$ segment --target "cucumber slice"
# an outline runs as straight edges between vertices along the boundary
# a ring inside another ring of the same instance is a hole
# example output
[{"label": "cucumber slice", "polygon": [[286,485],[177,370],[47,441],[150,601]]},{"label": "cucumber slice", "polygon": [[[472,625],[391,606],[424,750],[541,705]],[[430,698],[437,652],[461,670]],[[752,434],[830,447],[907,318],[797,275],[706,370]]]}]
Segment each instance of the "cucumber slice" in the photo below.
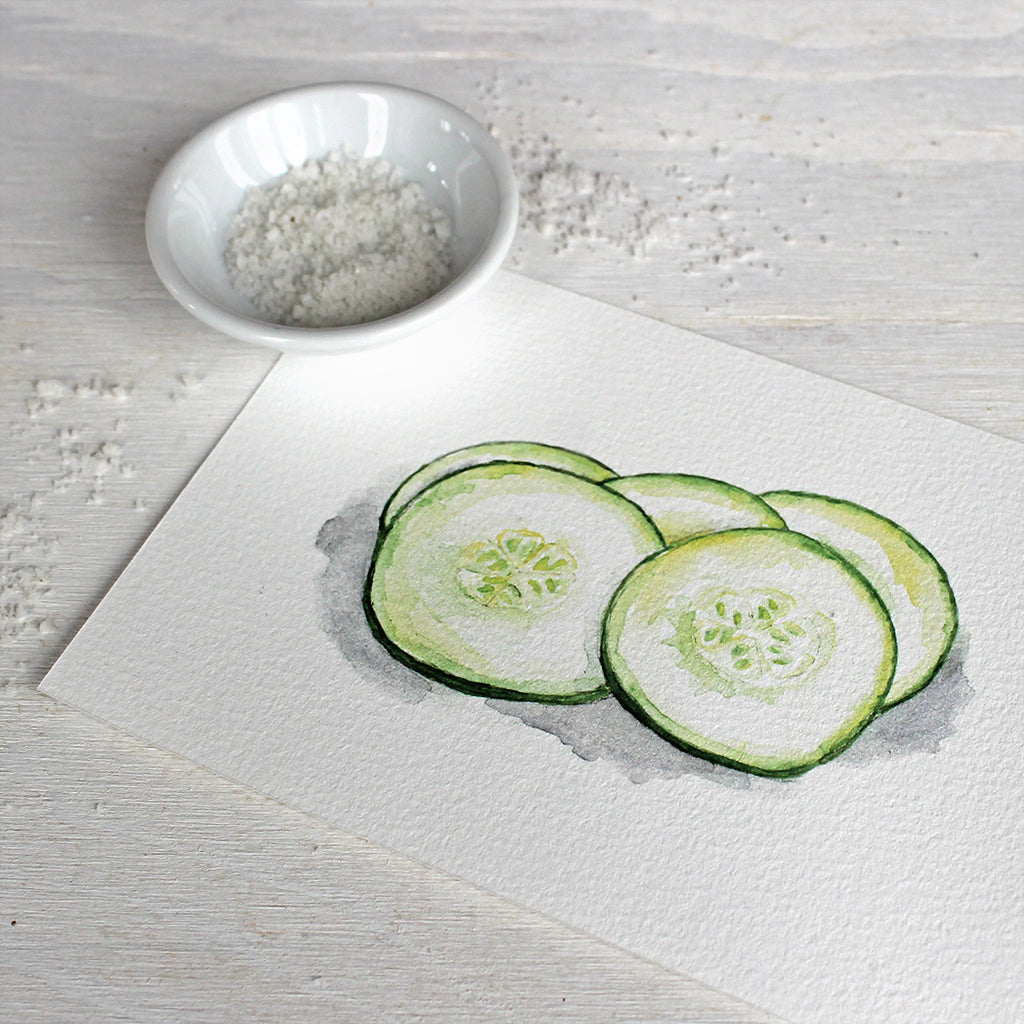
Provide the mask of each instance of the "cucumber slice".
[{"label": "cucumber slice", "polygon": [[736,486],[712,478],[681,474],[644,474],[612,478],[603,483],[638,504],[654,522],[669,546],[701,535],[736,528],[785,528],[786,524],[781,516],[759,497]]},{"label": "cucumber slice", "polygon": [[610,603],[604,621],[602,658],[613,692],[632,713],[672,743],[703,758],[759,775],[796,776],[844,750],[878,711],[890,684],[896,659],[895,634],[884,606],[864,577],[829,548],[802,534],[776,529],[741,529],[705,535],[656,554],[639,565],[623,582]]},{"label": "cucumber slice", "polygon": [[378,540],[363,600],[372,629],[395,656],[424,674],[472,694],[551,703],[580,703],[608,696],[599,656],[602,613],[616,586],[639,561],[664,545],[658,530],[636,505],[602,486],[561,470],[513,462],[496,462],[459,471],[432,484],[408,503]]},{"label": "cucumber slice", "polygon": [[403,506],[428,486],[444,476],[472,466],[498,461],[527,463],[561,469],[594,481],[602,481],[615,476],[615,472],[603,464],[583,454],[556,446],[532,442],[514,441],[499,441],[483,443],[452,451],[433,460],[412,474],[400,484],[385,506],[381,516],[381,527],[386,529]]},{"label": "cucumber slice", "polygon": [[899,656],[894,681],[885,702],[888,708],[914,695],[932,679],[947,656],[957,631],[958,617],[955,599],[945,571],[932,555],[909,532],[890,520],[853,502],[804,492],[774,491],[761,496],[782,514],[791,528],[811,536],[834,548],[867,578],[886,605],[895,628],[899,646]]}]

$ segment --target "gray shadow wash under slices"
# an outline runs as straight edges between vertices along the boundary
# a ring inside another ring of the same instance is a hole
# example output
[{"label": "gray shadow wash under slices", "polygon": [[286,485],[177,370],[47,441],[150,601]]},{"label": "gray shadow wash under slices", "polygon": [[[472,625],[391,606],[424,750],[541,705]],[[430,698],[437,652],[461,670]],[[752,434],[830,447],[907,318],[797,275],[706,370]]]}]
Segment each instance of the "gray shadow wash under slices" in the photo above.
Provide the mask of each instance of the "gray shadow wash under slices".
[{"label": "gray shadow wash under slices", "polygon": [[[371,633],[362,604],[363,591],[377,536],[379,514],[392,490],[384,489],[357,496],[320,528],[315,545],[329,562],[319,578],[323,604],[322,625],[351,666],[366,679],[404,702],[419,703],[430,693],[446,689],[393,658]],[[485,703],[496,712],[519,719],[527,726],[553,735],[583,761],[606,760],[634,783],[696,775],[721,785],[747,789],[755,783],[751,775],[684,753],[649,729],[611,697],[593,703],[567,706],[489,699]],[[848,764],[864,764],[915,753],[938,753],[942,741],[954,734],[953,720],[975,694],[963,671],[969,639],[963,628],[939,673],[922,691],[878,717],[838,759]]]},{"label": "gray shadow wash under slices", "polygon": [[[612,760],[633,783],[695,774],[726,786],[748,788],[755,782],[750,774],[703,760],[679,750],[640,723],[612,697],[592,704],[566,707],[492,700],[487,704],[504,714],[516,717],[529,726],[552,734],[583,760]],[[865,764],[915,753],[938,754],[942,741],[955,734],[953,721],[964,706],[975,696],[963,669],[969,638],[962,632],[936,677],[922,691],[878,717],[837,759],[847,764]],[[771,782],[798,783],[799,778]]]},{"label": "gray shadow wash under slices", "polygon": [[969,634],[961,627],[951,650],[936,676],[920,691],[876,718],[841,756],[847,763],[867,763],[880,759],[919,753],[938,754],[942,741],[956,734],[953,722],[963,708],[973,699],[975,692],[963,671],[969,645]]},{"label": "gray shadow wash under slices", "polygon": [[503,714],[518,718],[526,725],[553,735],[584,761],[605,760],[611,762],[632,782],[638,784],[654,779],[678,778],[684,775],[696,775],[726,786],[747,789],[753,784],[750,775],[691,755],[673,746],[640,722],[612,696],[589,704],[562,706],[488,699],[488,705]]},{"label": "gray shadow wash under slices", "polygon": [[408,703],[418,703],[437,687],[433,682],[394,659],[372,634],[363,607],[363,592],[375,545],[380,511],[391,492],[390,487],[379,494],[372,492],[356,497],[334,517],[323,524],[317,536],[316,547],[329,561],[320,578],[320,589],[323,603],[322,624],[324,631],[332,638],[346,660],[368,681],[384,687],[393,695]]}]

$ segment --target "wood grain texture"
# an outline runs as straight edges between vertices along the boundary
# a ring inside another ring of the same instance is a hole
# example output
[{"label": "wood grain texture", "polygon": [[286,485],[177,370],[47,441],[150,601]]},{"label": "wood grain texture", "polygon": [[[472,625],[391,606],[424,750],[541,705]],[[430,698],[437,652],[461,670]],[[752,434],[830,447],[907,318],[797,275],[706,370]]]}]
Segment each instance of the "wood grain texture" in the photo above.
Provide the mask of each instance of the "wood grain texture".
[{"label": "wood grain texture", "polygon": [[2,4],[3,337],[0,341],[0,857],[0,1020],[680,1021],[768,1021],[769,1017],[228,784],[38,696],[33,688],[272,364],[274,356],[213,334],[168,298],[148,264],[141,227],[146,198],[157,171],[180,143],[226,109],[281,88],[329,79],[382,79],[436,92],[487,122],[515,155],[525,215],[508,267],[1009,437],[1024,440],[1024,164],[1022,18],[1019,4],[999,2],[739,2],[452,2],[19,0]]}]

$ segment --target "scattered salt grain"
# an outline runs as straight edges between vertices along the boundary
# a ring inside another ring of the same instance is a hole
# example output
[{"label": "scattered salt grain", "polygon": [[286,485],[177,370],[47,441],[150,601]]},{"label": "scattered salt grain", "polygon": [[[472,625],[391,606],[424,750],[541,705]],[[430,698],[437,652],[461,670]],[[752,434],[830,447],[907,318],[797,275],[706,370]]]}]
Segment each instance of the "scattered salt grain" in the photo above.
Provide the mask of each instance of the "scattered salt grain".
[{"label": "scattered salt grain", "polygon": [[[650,243],[659,241],[664,232],[666,220],[651,201],[640,194],[633,185],[614,172],[590,170],[575,162],[545,134],[535,137],[521,131],[518,136],[506,141],[521,187],[521,225],[547,239],[556,254],[564,252],[579,244],[608,244],[631,256],[646,257]],[[492,132],[500,134],[492,125]]]},{"label": "scattered salt grain", "polygon": [[0,543],[3,547],[0,562],[0,647],[31,637],[37,638],[43,632],[40,627],[47,614],[44,608],[50,589],[48,563],[56,540],[42,534],[34,512],[34,500],[24,505],[9,504],[0,511]]},{"label": "scattered salt grain", "polygon": [[274,322],[296,326],[329,327],[362,323],[392,315],[420,303],[445,285],[451,273],[451,220],[441,211],[430,207],[420,185],[405,180],[396,168],[381,158],[366,158],[334,151],[321,160],[311,160],[264,185],[249,189],[228,231],[225,261],[234,288],[252,301],[262,316]]}]

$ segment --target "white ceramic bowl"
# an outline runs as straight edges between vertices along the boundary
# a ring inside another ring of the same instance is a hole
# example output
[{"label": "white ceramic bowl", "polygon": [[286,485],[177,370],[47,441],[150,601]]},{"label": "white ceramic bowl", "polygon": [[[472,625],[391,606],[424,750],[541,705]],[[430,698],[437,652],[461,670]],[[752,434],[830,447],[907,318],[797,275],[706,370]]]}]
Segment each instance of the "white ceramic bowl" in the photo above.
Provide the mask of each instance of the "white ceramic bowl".
[{"label": "white ceramic bowl", "polygon": [[[368,83],[332,83],[299,88],[255,101],[217,120],[184,145],[167,164],[153,187],[146,213],[146,240],[153,266],[172,295],[201,321],[230,336],[285,351],[338,352],[380,344],[401,337],[442,316],[456,302],[480,287],[499,267],[511,244],[517,220],[517,189],[510,161],[486,129],[464,112],[436,97],[402,87]],[[251,303],[232,288],[224,262],[225,233],[248,187],[261,184],[302,163],[343,147],[366,157],[382,157],[424,188],[428,203],[448,214],[453,224],[451,280],[440,292],[406,311],[368,323],[336,328],[305,328],[279,325],[263,319]]]}]

